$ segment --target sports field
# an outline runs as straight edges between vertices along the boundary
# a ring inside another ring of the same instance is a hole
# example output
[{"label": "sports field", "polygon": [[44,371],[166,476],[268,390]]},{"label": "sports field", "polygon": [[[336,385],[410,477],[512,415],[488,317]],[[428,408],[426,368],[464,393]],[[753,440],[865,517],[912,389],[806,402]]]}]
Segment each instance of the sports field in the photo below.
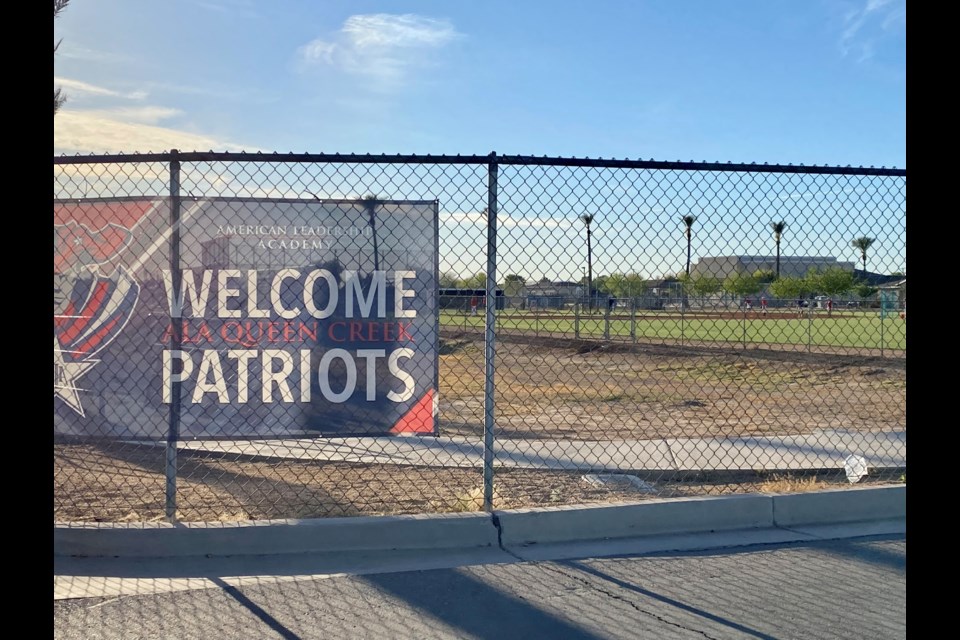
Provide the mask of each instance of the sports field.
[{"label": "sports field", "polygon": [[[607,339],[622,341],[683,341],[753,344],[758,345],[788,345],[900,351],[906,350],[906,321],[892,311],[882,318],[878,310],[848,311],[804,310],[800,318],[795,311],[776,309],[764,315],[756,311],[693,311],[682,314],[675,311],[638,311],[632,319],[629,311],[615,311],[607,317],[605,312],[583,313],[578,319],[572,311],[528,311],[509,309],[498,311],[497,326],[499,331],[543,336],[566,337],[588,340]],[[446,329],[461,328],[466,331],[482,331],[484,324],[484,312],[481,308],[476,315],[445,309],[441,314],[441,327]]]}]

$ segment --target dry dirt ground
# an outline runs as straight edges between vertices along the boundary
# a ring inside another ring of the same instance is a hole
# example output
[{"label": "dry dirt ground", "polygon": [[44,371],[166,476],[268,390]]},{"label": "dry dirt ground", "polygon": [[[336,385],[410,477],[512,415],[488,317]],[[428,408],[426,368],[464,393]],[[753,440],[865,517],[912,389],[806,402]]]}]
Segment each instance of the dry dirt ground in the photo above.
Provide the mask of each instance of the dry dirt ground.
[{"label": "dry dirt ground", "polygon": [[[812,433],[818,429],[905,431],[906,360],[786,352],[616,346],[568,341],[505,338],[497,343],[497,438],[538,440],[569,439],[581,440],[639,439]],[[231,454],[180,454],[178,470],[178,517],[185,521],[320,517],[475,510],[481,507],[481,470],[249,458]],[[163,448],[131,444],[58,441],[54,447],[54,521],[150,521],[164,518]],[[496,469],[494,505],[498,509],[565,504],[630,501],[653,497],[807,489],[848,482],[841,470],[798,475],[758,472],[703,474],[635,474],[649,485],[643,489],[622,481],[595,487],[579,472]],[[447,335],[442,343],[440,373],[440,435],[479,436],[483,433],[483,344],[471,337]],[[867,482],[899,482],[901,470],[868,477]]]},{"label": "dry dirt ground", "polygon": [[[661,346],[638,346],[505,337],[497,344],[496,407],[497,438],[602,440],[607,439],[645,439],[744,435],[805,434],[819,429],[874,430],[905,430],[906,359],[832,355],[770,350],[702,349]],[[482,435],[483,379],[483,344],[469,338],[447,338],[441,358],[441,431],[447,435]]]}]

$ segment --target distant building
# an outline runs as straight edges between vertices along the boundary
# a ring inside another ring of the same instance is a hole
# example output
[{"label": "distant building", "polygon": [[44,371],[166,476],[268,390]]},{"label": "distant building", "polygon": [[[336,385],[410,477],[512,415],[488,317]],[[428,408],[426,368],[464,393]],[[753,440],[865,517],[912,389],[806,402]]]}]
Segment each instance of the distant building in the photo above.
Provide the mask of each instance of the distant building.
[{"label": "distant building", "polygon": [[535,308],[552,308],[559,309],[564,308],[567,304],[571,304],[584,296],[586,287],[579,283],[566,281],[558,282],[544,282],[525,285],[521,290],[520,294],[525,301],[526,305]]},{"label": "distant building", "polygon": [[661,309],[679,304],[684,300],[682,283],[678,278],[670,276],[662,278],[646,280],[646,293],[637,301],[637,308],[646,309]]},{"label": "distant building", "polygon": [[858,282],[862,282],[871,286],[883,288],[895,288],[901,285],[905,286],[906,277],[903,275],[889,275],[881,274],[855,269],[854,274],[855,278]]},{"label": "distant building", "polygon": [[654,279],[645,281],[647,291],[656,296],[664,296],[677,295],[677,292],[682,290],[682,286],[680,280],[675,277],[665,277],[667,278]]},{"label": "distant building", "polygon": [[[775,256],[743,256],[702,257],[691,268],[691,276],[713,277],[721,280],[735,274],[751,274],[761,270],[776,272],[777,261]],[[811,269],[822,270],[829,268],[839,268],[850,271],[854,271],[854,262],[840,262],[834,257],[810,256],[780,256],[780,276],[802,277],[807,274]]]},{"label": "distant building", "polygon": [[896,276],[885,276],[885,277],[894,279],[881,284],[878,287],[881,292],[886,291],[892,292],[896,296],[897,304],[901,309],[905,308],[906,302],[906,277],[902,275]]}]

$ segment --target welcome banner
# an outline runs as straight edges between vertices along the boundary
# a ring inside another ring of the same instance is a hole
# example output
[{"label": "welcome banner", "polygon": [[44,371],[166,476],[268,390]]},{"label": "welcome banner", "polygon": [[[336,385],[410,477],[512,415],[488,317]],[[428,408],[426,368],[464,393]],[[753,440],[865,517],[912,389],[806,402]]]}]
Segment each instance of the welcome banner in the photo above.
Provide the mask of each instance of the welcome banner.
[{"label": "welcome banner", "polygon": [[318,435],[435,434],[438,353],[437,270],[438,206],[436,202],[225,198],[182,199],[173,224],[170,198],[56,201],[54,207],[54,421],[56,434],[164,439],[174,415],[182,438],[284,437]]}]

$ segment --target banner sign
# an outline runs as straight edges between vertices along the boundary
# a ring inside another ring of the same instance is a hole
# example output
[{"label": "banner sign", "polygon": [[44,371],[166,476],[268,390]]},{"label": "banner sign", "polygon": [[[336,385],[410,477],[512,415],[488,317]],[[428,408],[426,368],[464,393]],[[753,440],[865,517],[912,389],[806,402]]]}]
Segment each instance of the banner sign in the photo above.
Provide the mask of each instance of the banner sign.
[{"label": "banner sign", "polygon": [[437,270],[438,206],[436,202],[373,200],[306,200],[231,198],[183,199],[174,212],[170,198],[55,201],[54,209],[54,433],[119,438],[166,438],[171,425],[178,425],[180,438],[292,437],[327,435],[435,434],[438,351]]}]

